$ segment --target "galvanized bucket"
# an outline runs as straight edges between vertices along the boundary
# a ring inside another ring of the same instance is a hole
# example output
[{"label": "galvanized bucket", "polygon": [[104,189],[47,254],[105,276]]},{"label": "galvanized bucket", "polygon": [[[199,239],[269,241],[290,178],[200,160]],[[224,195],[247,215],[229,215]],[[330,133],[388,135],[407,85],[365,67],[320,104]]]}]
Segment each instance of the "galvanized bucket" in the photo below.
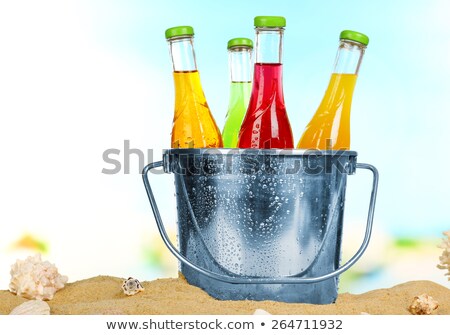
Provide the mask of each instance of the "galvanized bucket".
[{"label": "galvanized bucket", "polygon": [[[323,304],[333,303],[337,299],[338,276],[352,266],[363,254],[370,240],[378,181],[378,172],[372,165],[356,163],[357,152],[351,151],[256,150],[220,149],[171,149],[164,152],[162,161],[149,164],[143,169],[143,179],[158,228],[167,247],[181,263],[181,271],[188,282],[203,289],[213,297],[224,300],[269,300]],[[344,205],[347,176],[355,173],[356,169],[367,169],[373,172],[373,183],[365,235],[362,245],[353,257],[344,265],[340,266]],[[174,173],[178,216],[178,249],[169,241],[148,178],[148,171],[162,166],[165,173]]]}]

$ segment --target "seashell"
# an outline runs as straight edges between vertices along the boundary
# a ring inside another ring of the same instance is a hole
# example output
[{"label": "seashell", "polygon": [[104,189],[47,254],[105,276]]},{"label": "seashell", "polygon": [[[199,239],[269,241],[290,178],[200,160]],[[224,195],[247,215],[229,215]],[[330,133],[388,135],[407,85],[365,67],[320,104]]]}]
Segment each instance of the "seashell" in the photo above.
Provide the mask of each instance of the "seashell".
[{"label": "seashell", "polygon": [[254,315],[272,315],[266,311],[262,309],[256,309],[253,314]]},{"label": "seashell", "polygon": [[136,294],[142,291],[144,291],[144,289],[139,280],[129,277],[128,279],[123,281],[122,287],[123,291],[126,295],[131,296]]},{"label": "seashell", "polygon": [[50,306],[45,301],[37,300],[32,300],[25,302],[18,306],[13,309],[10,313],[10,315],[50,315]]},{"label": "seashell", "polygon": [[418,315],[428,315],[433,314],[431,313],[439,307],[439,306],[438,302],[431,297],[426,294],[421,294],[421,295],[414,297],[412,304],[410,305],[409,310],[411,314]]},{"label": "seashell", "polygon": [[444,249],[441,256],[439,258],[440,262],[441,263],[436,266],[440,269],[447,270],[446,276],[448,276],[448,280],[450,281],[450,230],[443,233],[446,236],[438,247]]},{"label": "seashell", "polygon": [[11,266],[11,280],[9,285],[9,289],[11,292],[28,299],[51,300],[56,292],[64,287],[68,280],[67,276],[60,275],[55,265],[48,262],[49,261],[42,262],[40,253],[33,256],[31,256],[24,260],[17,260],[16,263]]}]

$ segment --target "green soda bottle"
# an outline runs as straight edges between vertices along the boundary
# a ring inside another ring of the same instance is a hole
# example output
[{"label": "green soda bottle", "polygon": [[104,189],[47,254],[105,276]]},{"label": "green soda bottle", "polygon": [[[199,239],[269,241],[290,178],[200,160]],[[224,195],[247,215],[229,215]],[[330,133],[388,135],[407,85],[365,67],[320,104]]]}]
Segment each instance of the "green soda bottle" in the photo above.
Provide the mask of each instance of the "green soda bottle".
[{"label": "green soda bottle", "polygon": [[229,102],[228,111],[226,117],[225,125],[222,134],[224,148],[236,148],[238,140],[240,128],[244,117],[246,113],[248,104],[250,98],[252,86],[252,57],[253,41],[247,38],[235,38],[228,41],[229,64],[231,79]]}]

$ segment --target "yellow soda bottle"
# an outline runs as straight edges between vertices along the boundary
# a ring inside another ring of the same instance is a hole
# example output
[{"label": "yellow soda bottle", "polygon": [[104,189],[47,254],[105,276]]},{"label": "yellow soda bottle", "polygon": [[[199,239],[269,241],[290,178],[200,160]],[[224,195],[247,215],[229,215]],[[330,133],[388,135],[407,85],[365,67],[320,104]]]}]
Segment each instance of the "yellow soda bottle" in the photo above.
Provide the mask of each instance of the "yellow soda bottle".
[{"label": "yellow soda bottle", "polygon": [[171,139],[171,148],[218,148],[223,146],[221,134],[211,113],[204,94],[197,68],[193,43],[194,29],[189,26],[177,26],[166,30],[165,36],[168,41],[173,65],[173,73],[175,89],[175,107]]},{"label": "yellow soda bottle", "polygon": [[332,75],[327,89],[321,103],[313,117],[307,126],[298,143],[297,148],[302,149],[335,150],[350,150],[350,115],[353,92],[355,87],[359,69],[364,53],[369,41],[368,37],[361,33],[348,30],[343,30],[340,35],[340,42]]}]

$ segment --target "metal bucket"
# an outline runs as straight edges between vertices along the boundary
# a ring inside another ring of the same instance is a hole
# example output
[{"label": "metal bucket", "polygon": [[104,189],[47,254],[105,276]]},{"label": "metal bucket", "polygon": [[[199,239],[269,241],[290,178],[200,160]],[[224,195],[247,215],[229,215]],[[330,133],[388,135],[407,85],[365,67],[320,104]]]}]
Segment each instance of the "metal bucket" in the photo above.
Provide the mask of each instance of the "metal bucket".
[{"label": "metal bucket", "polygon": [[[150,164],[143,169],[143,179],[158,228],[165,243],[170,250],[181,262],[181,271],[188,282],[203,289],[213,297],[224,300],[269,300],[323,304],[333,303],[337,299],[338,276],[353,265],[361,256],[367,247],[371,232],[378,180],[377,170],[372,165],[356,163],[357,152],[351,151],[256,150],[220,149],[171,149],[164,152],[162,161]],[[353,174],[359,168],[373,171],[373,184],[365,236],[362,245],[353,257],[341,267],[340,261],[344,207],[347,176]],[[148,180],[148,171],[162,166],[165,173],[173,173],[175,178],[178,219],[178,236],[179,250],[171,243],[167,235]]]}]

